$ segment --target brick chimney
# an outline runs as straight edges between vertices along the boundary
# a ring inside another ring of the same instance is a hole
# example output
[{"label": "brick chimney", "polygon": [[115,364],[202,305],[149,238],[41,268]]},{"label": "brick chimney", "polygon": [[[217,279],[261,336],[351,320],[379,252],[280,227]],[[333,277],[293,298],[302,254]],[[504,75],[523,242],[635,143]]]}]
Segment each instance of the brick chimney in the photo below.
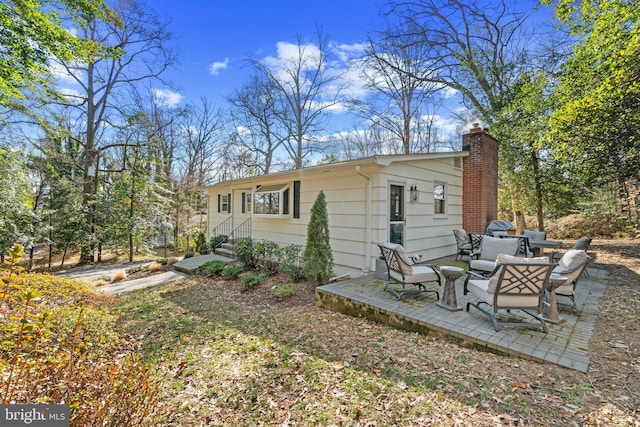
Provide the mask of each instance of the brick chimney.
[{"label": "brick chimney", "polygon": [[497,219],[498,161],[498,141],[489,134],[486,130],[479,127],[475,127],[462,137],[462,143],[463,151],[469,151],[469,156],[463,158],[463,228],[468,232],[484,232],[490,221]]}]

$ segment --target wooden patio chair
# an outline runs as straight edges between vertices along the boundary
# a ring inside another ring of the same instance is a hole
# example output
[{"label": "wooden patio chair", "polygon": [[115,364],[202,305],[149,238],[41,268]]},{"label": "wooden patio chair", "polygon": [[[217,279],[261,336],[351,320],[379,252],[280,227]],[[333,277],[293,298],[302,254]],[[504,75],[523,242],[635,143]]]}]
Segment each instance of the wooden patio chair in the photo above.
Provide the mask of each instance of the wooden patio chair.
[{"label": "wooden patio chair", "polygon": [[[519,327],[541,327],[546,334],[549,330],[542,316],[545,292],[549,284],[549,279],[555,264],[549,263],[547,258],[543,257],[535,258],[524,258],[501,254],[496,261],[496,267],[488,278],[470,272],[469,276],[473,276],[468,282],[468,290],[470,294],[477,298],[478,302],[468,302],[466,306],[467,313],[472,305],[491,319],[495,330],[499,332],[504,326]],[[528,322],[518,320],[511,314],[511,310],[519,310],[526,313],[538,321],[540,323]],[[497,317],[500,310],[507,311],[511,321],[503,321]],[[491,306],[491,310],[482,308],[483,304]]]},{"label": "wooden patio chair", "polygon": [[[434,265],[423,263],[417,263],[408,256],[403,246],[398,244],[390,243],[383,243],[378,245],[387,266],[387,283],[383,289],[392,293],[400,300],[404,295],[428,292],[435,293],[438,300],[440,295],[437,290],[427,289],[424,283],[429,282],[437,282],[441,287],[441,276]],[[395,290],[391,285],[395,283],[402,285],[402,290]],[[417,289],[406,289],[407,284],[415,287]]]}]

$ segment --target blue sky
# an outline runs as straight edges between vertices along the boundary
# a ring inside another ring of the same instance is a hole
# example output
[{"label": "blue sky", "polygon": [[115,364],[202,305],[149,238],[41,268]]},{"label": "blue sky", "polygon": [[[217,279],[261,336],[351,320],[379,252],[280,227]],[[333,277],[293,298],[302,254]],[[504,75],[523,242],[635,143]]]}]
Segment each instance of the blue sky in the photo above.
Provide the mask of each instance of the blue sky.
[{"label": "blue sky", "polygon": [[[354,70],[350,68],[349,61],[361,56],[364,44],[372,33],[384,27],[384,20],[379,13],[386,0],[325,0],[321,1],[267,0],[148,0],[150,4],[159,15],[169,20],[169,29],[175,37],[175,42],[180,54],[180,64],[166,75],[176,87],[159,93],[168,104],[187,103],[198,103],[201,97],[205,97],[223,109],[227,106],[225,98],[247,81],[251,71],[246,62],[247,57],[261,60],[282,58],[288,49],[295,46],[298,36],[304,41],[315,43],[317,39],[316,27],[321,26],[325,35],[344,62],[336,66],[346,75],[351,89],[342,95],[363,95],[364,89]],[[447,111],[438,111],[435,124],[442,132],[453,133],[459,124],[452,121]],[[353,124],[352,118],[344,110],[333,115],[332,130],[345,130]],[[537,0],[519,0],[518,6],[524,9],[531,8],[536,4]],[[460,101],[454,97],[449,100],[449,108],[460,108]],[[547,18],[553,13],[549,7],[537,14]],[[446,96],[455,96],[450,91]],[[486,0],[488,6],[493,0]],[[472,116],[469,121],[477,121]]]},{"label": "blue sky", "polygon": [[322,26],[324,33],[333,44],[344,48],[361,46],[366,40],[369,33],[382,25],[382,19],[378,14],[381,2],[374,0],[337,0],[310,2],[286,0],[270,1],[248,0],[192,1],[154,0],[149,3],[159,15],[170,19],[169,28],[175,38],[180,54],[180,64],[168,74],[177,88],[176,92],[183,97],[182,102],[197,102],[201,96],[206,96],[215,102],[224,103],[223,97],[241,86],[250,73],[245,61],[247,57],[262,59],[268,56],[274,57],[283,54],[284,43],[296,43],[298,35],[305,41],[314,42],[316,38],[316,26]]},{"label": "blue sky", "polygon": [[[328,0],[307,2],[298,0],[146,0],[160,18],[168,22],[168,30],[173,36],[173,45],[178,51],[179,63],[163,75],[172,87],[154,87],[156,98],[168,106],[200,103],[200,98],[205,98],[222,110],[229,108],[226,99],[247,82],[252,72],[246,58],[251,58],[266,63],[276,63],[289,55],[296,56],[298,39],[309,45],[308,53],[317,42],[317,28],[321,27],[333,53],[331,57],[331,71],[343,78],[342,83],[349,89],[341,91],[344,101],[348,97],[364,98],[366,91],[357,66],[369,37],[377,38],[375,32],[385,28],[385,20],[379,13],[387,0]],[[429,114],[442,139],[456,138],[461,124],[451,119],[451,110],[464,111],[455,92],[447,89],[438,93],[447,99],[447,106]],[[332,111],[325,137],[332,138],[334,132],[351,132],[355,125],[355,115],[350,114],[346,103],[338,103]],[[538,0],[518,0],[518,8],[531,9]],[[466,117],[467,126],[478,118]],[[548,7],[541,15],[548,16],[552,13]],[[484,0],[488,6],[494,0]]]}]

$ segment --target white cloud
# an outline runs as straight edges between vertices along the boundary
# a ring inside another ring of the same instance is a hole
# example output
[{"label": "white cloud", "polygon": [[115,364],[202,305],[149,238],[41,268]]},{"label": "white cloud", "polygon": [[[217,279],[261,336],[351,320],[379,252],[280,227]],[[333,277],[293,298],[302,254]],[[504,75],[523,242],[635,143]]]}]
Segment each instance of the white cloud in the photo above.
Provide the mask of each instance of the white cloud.
[{"label": "white cloud", "polygon": [[83,99],[83,96],[81,92],[75,89],[67,87],[63,87],[59,89],[60,93],[68,99],[74,101],[76,101],[80,99]]},{"label": "white cloud", "polygon": [[153,94],[160,105],[168,107],[173,107],[179,104],[182,100],[183,96],[176,92],[171,91],[166,89],[152,89]]},{"label": "white cloud", "polygon": [[58,80],[59,83],[67,85],[72,84],[76,84],[78,80],[84,80],[83,75],[84,71],[81,69],[84,68],[84,64],[79,64],[73,63],[72,66],[77,78],[74,77],[69,71],[53,58],[50,58],[48,65],[50,71],[53,77]]},{"label": "white cloud", "polygon": [[229,58],[225,58],[224,61],[220,62],[218,61],[211,64],[209,68],[209,73],[212,75],[218,75],[220,71],[225,69],[228,67],[229,63]]},{"label": "white cloud", "polygon": [[441,92],[442,96],[446,99],[448,99],[452,98],[456,96],[460,93],[458,90],[447,86],[446,88],[445,86]]}]

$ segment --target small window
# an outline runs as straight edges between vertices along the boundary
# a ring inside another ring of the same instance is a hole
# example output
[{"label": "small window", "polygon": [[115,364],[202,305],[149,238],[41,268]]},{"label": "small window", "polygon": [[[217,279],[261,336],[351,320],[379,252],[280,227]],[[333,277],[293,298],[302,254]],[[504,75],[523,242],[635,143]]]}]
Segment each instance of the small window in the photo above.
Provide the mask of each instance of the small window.
[{"label": "small window", "polygon": [[445,204],[446,206],[445,191],[445,184],[434,184],[434,214],[446,214]]},{"label": "small window", "polygon": [[246,193],[246,213],[252,213],[252,206],[253,194],[251,193]]},{"label": "small window", "polygon": [[262,186],[258,187],[253,195],[253,213],[257,215],[262,215],[285,216],[289,215],[289,187],[285,184],[280,185]]},{"label": "small window", "polygon": [[221,211],[224,212],[230,212],[229,207],[229,201],[230,197],[227,193],[227,195],[221,195]]}]

